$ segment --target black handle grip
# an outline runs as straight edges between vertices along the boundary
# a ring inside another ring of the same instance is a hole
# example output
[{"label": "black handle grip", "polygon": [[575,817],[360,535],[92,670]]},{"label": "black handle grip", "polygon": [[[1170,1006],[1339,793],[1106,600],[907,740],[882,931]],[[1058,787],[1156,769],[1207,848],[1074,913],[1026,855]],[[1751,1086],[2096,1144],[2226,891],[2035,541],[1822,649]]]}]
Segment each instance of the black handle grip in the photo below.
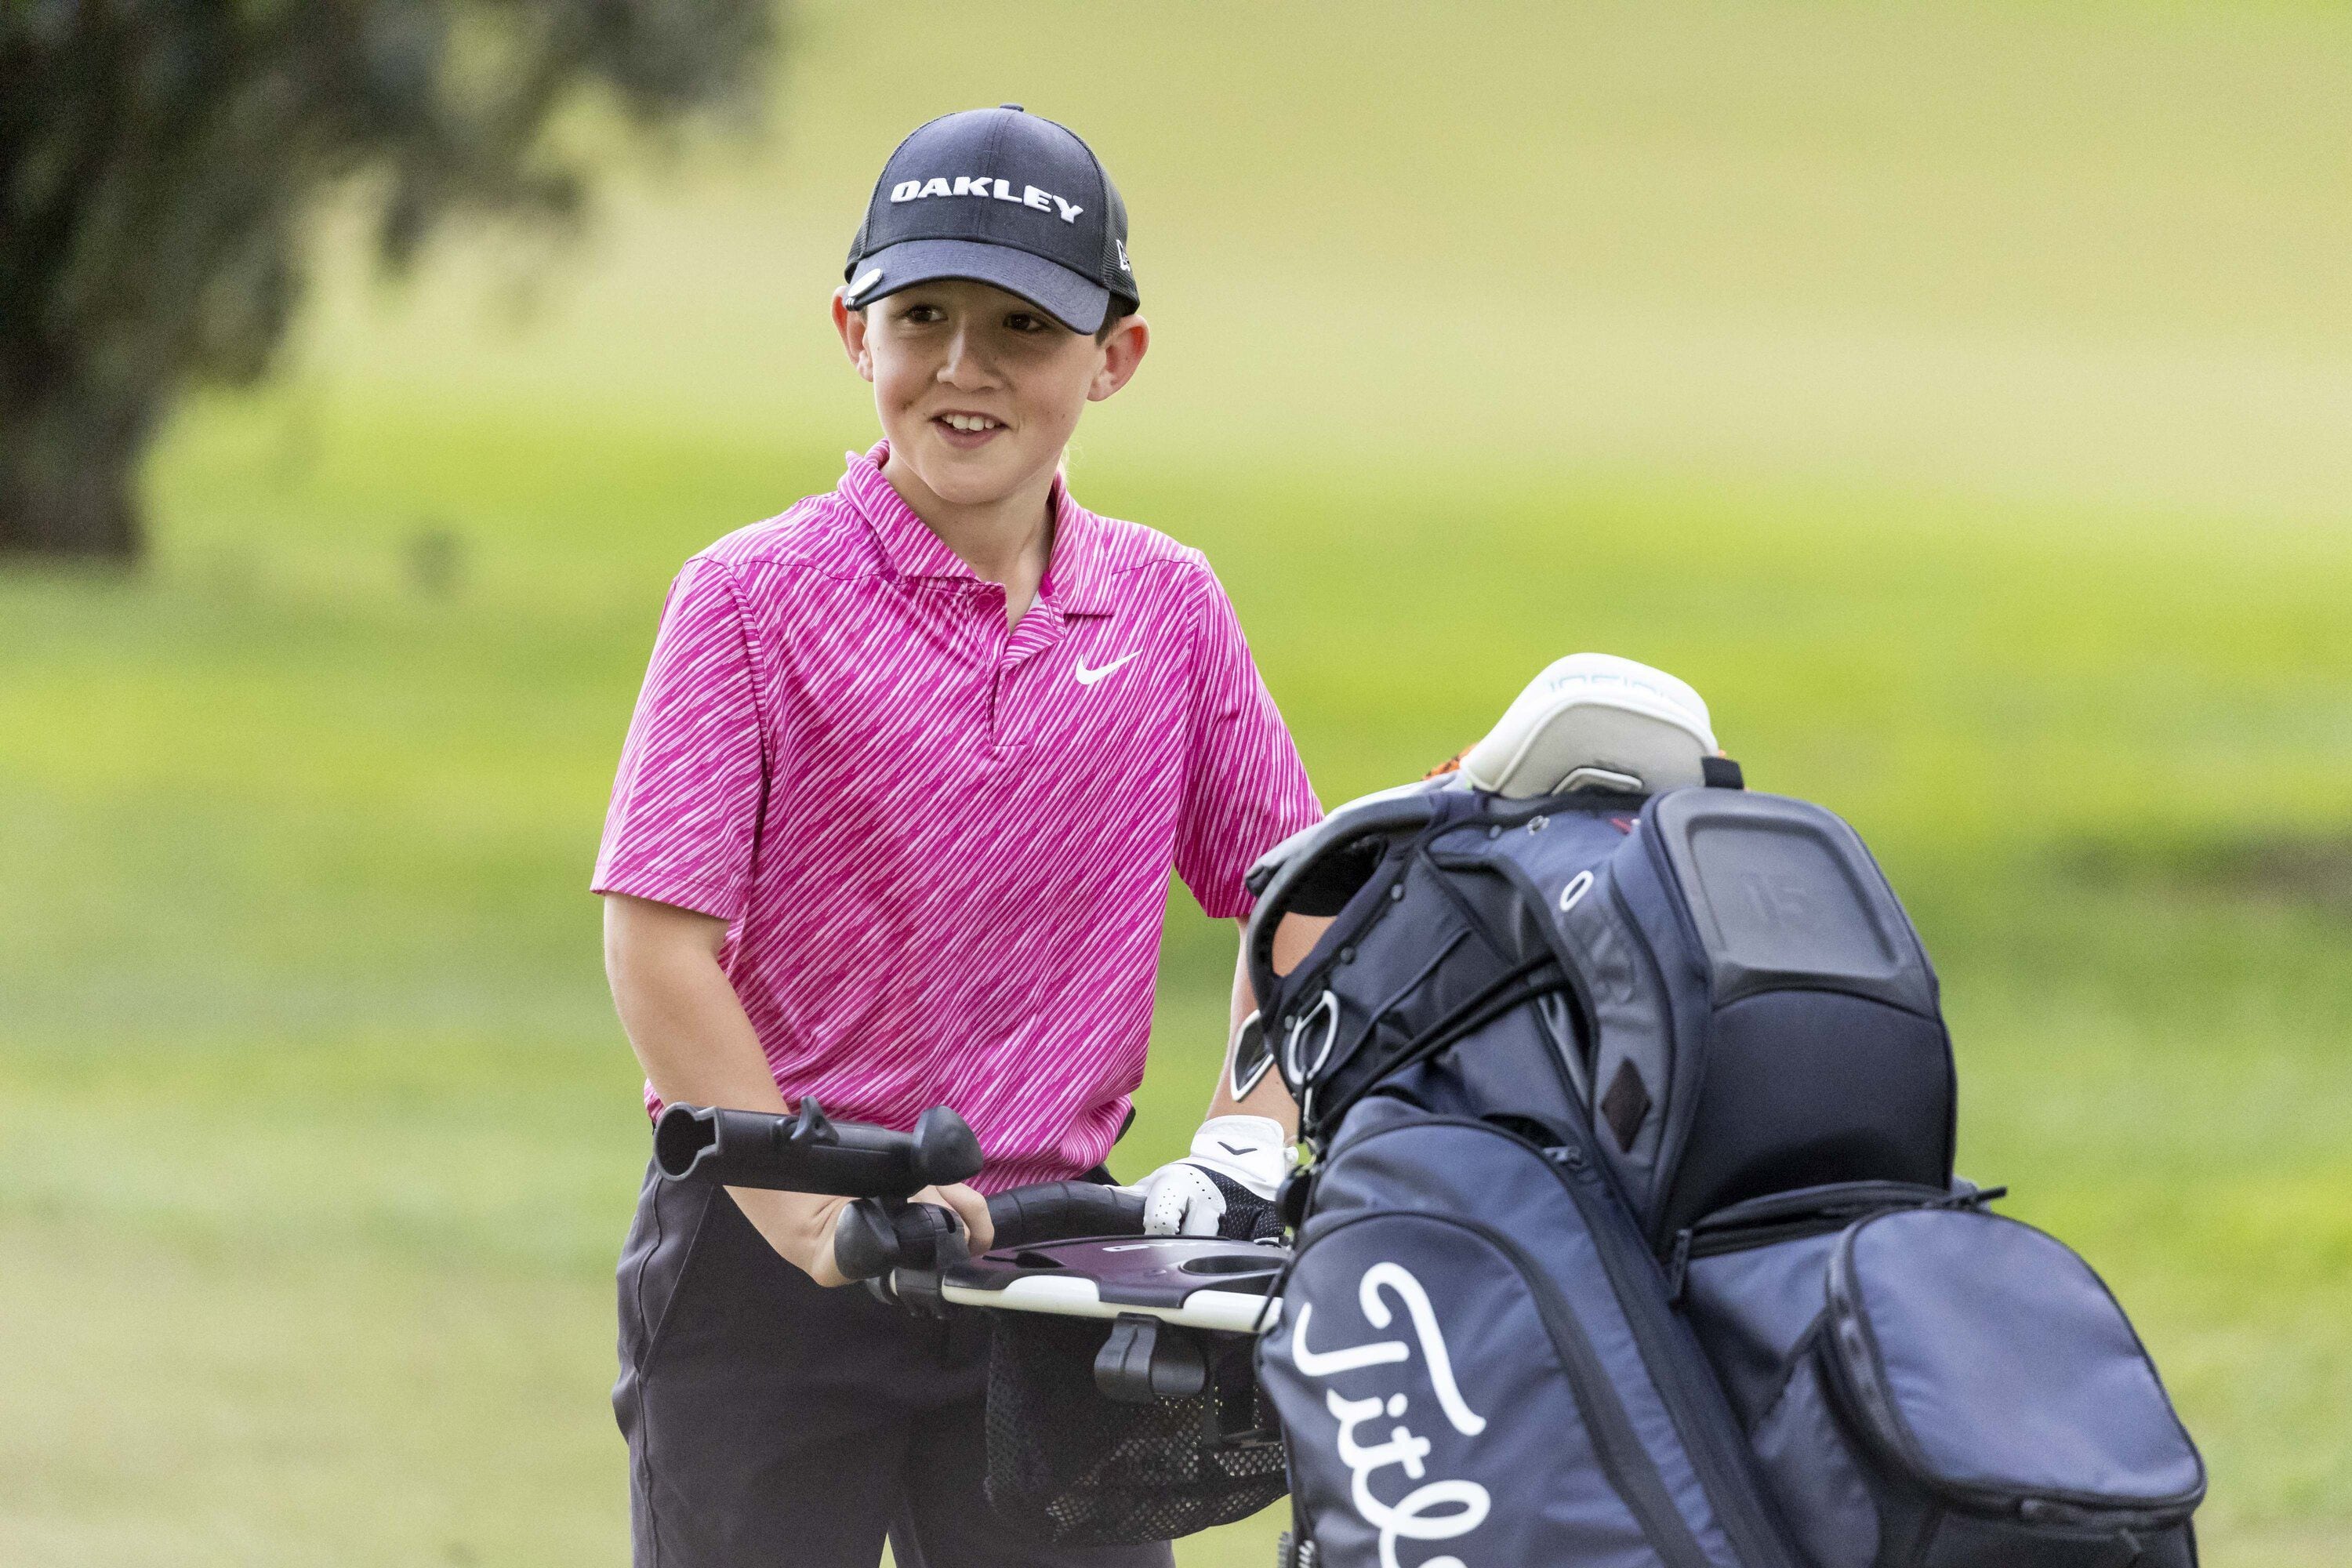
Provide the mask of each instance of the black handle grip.
[{"label": "black handle grip", "polygon": [[961,1233],[961,1222],[947,1207],[927,1203],[893,1205],[887,1200],[870,1200],[849,1204],[837,1221],[834,1238],[835,1264],[846,1280],[876,1279],[896,1268],[932,1269],[965,1255],[958,1248],[952,1259],[941,1258],[942,1242]]},{"label": "black handle grip", "polygon": [[983,1157],[977,1140],[962,1119],[944,1105],[925,1111],[911,1133],[827,1118],[814,1097],[805,1097],[796,1113],[788,1115],[674,1104],[665,1107],[655,1132],[655,1162],[664,1178],[854,1197],[903,1199],[926,1186],[967,1181],[982,1168]]},{"label": "black handle grip", "polygon": [[[1013,1248],[1082,1237],[1141,1236],[1144,1201],[1138,1194],[1096,1183],[1070,1181],[1014,1189],[989,1199],[994,1248]],[[835,1264],[847,1280],[875,1279],[898,1268],[923,1269],[943,1267],[942,1244],[962,1227],[949,1209],[931,1204],[895,1204],[886,1200],[854,1204],[845,1210],[836,1224],[834,1240]]]},{"label": "black handle grip", "polygon": [[1095,1183],[1069,1181],[1013,1189],[990,1198],[988,1206],[994,1233],[992,1247],[1003,1249],[1081,1237],[1142,1235],[1144,1201],[1139,1194]]}]

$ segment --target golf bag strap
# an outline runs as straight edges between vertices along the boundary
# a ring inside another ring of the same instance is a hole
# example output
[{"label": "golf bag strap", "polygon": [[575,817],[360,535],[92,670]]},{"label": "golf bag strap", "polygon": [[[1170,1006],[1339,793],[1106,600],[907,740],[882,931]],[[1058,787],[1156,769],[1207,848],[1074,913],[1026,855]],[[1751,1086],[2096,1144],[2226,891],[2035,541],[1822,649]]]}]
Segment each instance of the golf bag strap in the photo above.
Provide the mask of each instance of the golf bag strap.
[{"label": "golf bag strap", "polygon": [[1366,838],[1383,837],[1428,826],[1456,813],[1473,809],[1472,796],[1430,793],[1371,799],[1339,809],[1285,860],[1260,894],[1247,927],[1246,955],[1252,984],[1263,1009],[1276,996],[1280,983],[1272,963],[1275,933],[1302,892],[1317,885],[1324,869],[1336,858],[1359,847]]},{"label": "golf bag strap", "polygon": [[[1301,902],[1325,889],[1335,861],[1360,849],[1369,838],[1392,838],[1410,834],[1424,839],[1451,824],[1490,809],[1491,798],[1472,791],[1405,787],[1340,805],[1321,824],[1276,847],[1250,873],[1246,884],[1259,897],[1248,924],[1244,951],[1252,984],[1262,1012],[1269,1018],[1276,1012],[1280,982],[1272,966],[1273,942],[1283,919]],[[1745,790],[1741,764],[1729,757],[1709,756],[1701,760],[1706,788]],[[1301,913],[1331,913],[1337,910],[1307,909]]]},{"label": "golf bag strap", "polygon": [[1504,971],[1401,1048],[1383,1066],[1378,1078],[1364,1080],[1346,1095],[1311,1109],[1319,1126],[1335,1126],[1360,1099],[1410,1068],[1430,1058],[1501,1016],[1546,994],[1569,990],[1569,984],[1557,958],[1547,952]]}]

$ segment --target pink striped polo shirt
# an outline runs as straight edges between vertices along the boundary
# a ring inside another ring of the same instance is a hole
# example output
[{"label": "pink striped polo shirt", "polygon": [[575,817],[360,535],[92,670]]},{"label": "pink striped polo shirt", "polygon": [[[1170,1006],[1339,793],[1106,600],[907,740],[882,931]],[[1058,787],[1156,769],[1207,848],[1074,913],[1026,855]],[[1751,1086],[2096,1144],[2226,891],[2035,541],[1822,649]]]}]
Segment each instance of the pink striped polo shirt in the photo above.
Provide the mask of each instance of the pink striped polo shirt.
[{"label": "pink striped polo shirt", "polygon": [[1171,865],[1213,917],[1246,912],[1243,875],[1259,854],[1321,814],[1292,742],[1251,658],[1233,609],[1203,556],[1145,527],[1089,513],[1056,484],[1051,563],[1034,605],[1008,634],[1003,588],[982,581],[928,529],[879,471],[887,445],[851,458],[837,489],[730,536],[690,560],[673,585],[620,764],[593,886],[698,910],[730,921],[721,958],[788,1102],[814,1092],[832,1113],[904,1129],[935,1102],[963,1113],[987,1150],[986,1190],[1079,1174],[1105,1158],[1143,1070],[1167,879]]}]

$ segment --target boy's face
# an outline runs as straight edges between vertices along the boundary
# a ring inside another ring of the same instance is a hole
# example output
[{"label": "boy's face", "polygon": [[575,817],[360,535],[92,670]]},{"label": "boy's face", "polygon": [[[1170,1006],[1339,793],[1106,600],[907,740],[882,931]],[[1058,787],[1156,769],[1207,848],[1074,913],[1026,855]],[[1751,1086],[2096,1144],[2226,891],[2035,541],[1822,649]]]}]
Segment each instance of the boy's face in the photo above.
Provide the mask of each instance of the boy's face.
[{"label": "boy's face", "polygon": [[1108,397],[1130,378],[1148,344],[1148,330],[1139,316],[1122,319],[1102,342],[1070,330],[1018,296],[972,280],[943,280],[908,288],[853,312],[835,295],[835,321],[854,365],[875,386],[877,411],[895,464],[903,461],[933,494],[953,506],[988,505],[1012,497],[1056,467],[1086,403]]}]

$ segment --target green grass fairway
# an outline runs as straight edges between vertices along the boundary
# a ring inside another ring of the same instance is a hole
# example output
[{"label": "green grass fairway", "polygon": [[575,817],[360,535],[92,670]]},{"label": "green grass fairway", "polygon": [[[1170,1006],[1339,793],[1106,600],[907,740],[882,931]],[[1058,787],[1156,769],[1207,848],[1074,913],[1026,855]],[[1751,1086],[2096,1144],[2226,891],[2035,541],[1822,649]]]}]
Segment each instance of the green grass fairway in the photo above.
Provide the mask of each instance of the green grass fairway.
[{"label": "green grass fairway", "polygon": [[[604,992],[587,868],[664,587],[687,553],[833,479],[872,419],[817,319],[866,181],[893,137],[929,112],[1016,97],[1086,128],[1121,173],[1160,342],[1134,391],[1091,416],[1073,464],[1082,498],[1203,546],[1220,569],[1327,802],[1410,777],[1475,737],[1544,661],[1588,647],[1654,661],[1696,682],[1755,784],[1832,805],[1877,848],[1938,960],[1962,1059],[1964,1169],[2082,1249],[2130,1307],[2212,1465],[2206,1561],[2221,1568],[2352,1568],[2352,444],[2351,18],[2324,6],[1527,5],[1082,7],[1023,1],[989,9],[808,7],[773,142],[627,172],[591,242],[501,309],[532,253],[467,245],[387,300],[335,257],[281,389],[191,407],[153,468],[159,557],[144,581],[0,575],[0,1562],[39,1568],[588,1567],[626,1561],[623,1454],[609,1416],[612,1264],[646,1149],[635,1072]],[[1136,1174],[1181,1147],[1209,1089],[1234,938],[1172,900],[1152,1068],[1118,1168]],[[1263,1519],[1185,1543],[1185,1568],[1265,1563],[1276,1523]],[[457,541],[447,587],[420,582],[417,539]]]}]

